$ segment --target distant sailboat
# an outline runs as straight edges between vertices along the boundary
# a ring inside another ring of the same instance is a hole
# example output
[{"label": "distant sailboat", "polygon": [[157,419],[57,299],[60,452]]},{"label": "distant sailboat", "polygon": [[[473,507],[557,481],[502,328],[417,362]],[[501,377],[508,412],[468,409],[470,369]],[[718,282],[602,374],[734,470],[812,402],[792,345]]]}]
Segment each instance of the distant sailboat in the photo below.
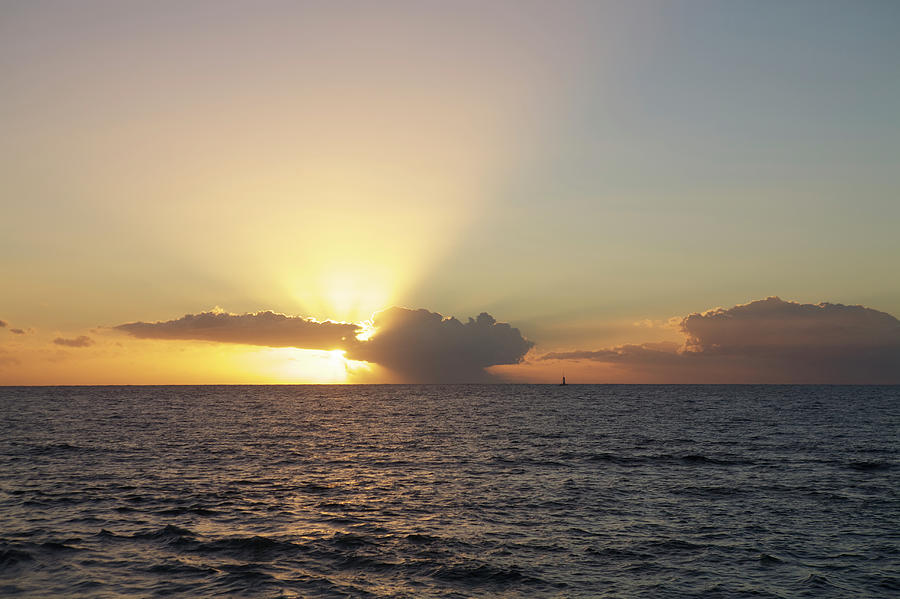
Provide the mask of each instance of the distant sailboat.
[{"label": "distant sailboat", "polygon": [[566,382],[565,376],[563,376],[562,379],[562,381],[559,386],[566,386],[567,383]]}]

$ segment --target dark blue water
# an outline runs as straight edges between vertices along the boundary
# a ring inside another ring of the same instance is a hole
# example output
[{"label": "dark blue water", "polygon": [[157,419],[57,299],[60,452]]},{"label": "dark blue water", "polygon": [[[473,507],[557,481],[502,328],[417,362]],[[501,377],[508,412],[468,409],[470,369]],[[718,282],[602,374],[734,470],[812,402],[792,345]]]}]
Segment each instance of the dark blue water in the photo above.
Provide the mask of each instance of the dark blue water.
[{"label": "dark blue water", "polygon": [[328,386],[0,388],[0,596],[46,597],[236,596],[260,597],[900,597],[900,387],[756,386],[522,386]]}]

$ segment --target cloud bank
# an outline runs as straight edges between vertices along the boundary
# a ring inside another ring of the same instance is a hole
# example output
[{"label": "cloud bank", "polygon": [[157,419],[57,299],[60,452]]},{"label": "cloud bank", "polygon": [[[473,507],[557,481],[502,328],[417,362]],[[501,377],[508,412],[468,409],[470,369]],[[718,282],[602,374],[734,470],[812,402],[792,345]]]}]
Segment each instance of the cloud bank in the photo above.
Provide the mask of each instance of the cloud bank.
[{"label": "cloud bank", "polygon": [[[599,381],[608,375],[610,382],[714,383],[900,383],[900,321],[886,313],[863,307],[828,303],[804,304],[771,297],[736,306],[689,314],[672,324],[684,334],[684,342],[630,344],[610,348],[549,353],[538,358],[542,361],[580,361],[598,365]],[[137,338],[192,340],[320,350],[344,349],[346,358],[374,363],[393,373],[392,379],[407,382],[475,382],[491,380],[488,367],[520,363],[533,345],[519,330],[484,313],[465,322],[430,311],[393,307],[374,315],[375,334],[363,341],[356,337],[364,330],[360,325],[311,319],[274,313],[230,314],[215,310],[164,322],[132,322],[114,328]],[[80,348],[92,343],[89,337],[55,340],[57,344]]]},{"label": "cloud bank", "polygon": [[197,314],[189,314],[175,320],[154,323],[134,322],[113,327],[137,338],[179,340],[197,340],[277,347],[292,347],[329,350],[346,348],[353,342],[360,329],[358,325],[328,321],[320,322],[316,320],[266,311],[248,314],[231,314],[223,312],[214,311]]},{"label": "cloud bank", "polygon": [[311,319],[268,312],[249,314],[232,314],[221,312],[206,312],[163,322],[134,322],[113,327],[134,337],[148,339],[196,340],[278,347],[327,350],[345,349],[347,358],[378,364],[395,374],[399,380],[407,382],[474,382],[491,380],[485,368],[496,365],[518,363],[534,344],[507,323],[499,323],[486,312],[464,323],[427,310],[393,307],[373,315],[375,333],[369,339],[361,340],[356,337],[364,330],[360,325],[327,321],[321,322]]},{"label": "cloud bank", "polygon": [[0,320],[0,328],[5,328],[8,324],[6,321]]},{"label": "cloud bank", "polygon": [[758,382],[783,383],[900,383],[900,321],[889,314],[864,307],[825,303],[817,304],[802,304],[770,297],[727,309],[721,308],[688,315],[681,320],[680,328],[686,339],[682,346],[654,344],[628,345],[594,351],[557,352],[544,355],[540,360],[588,360],[620,366],[653,382]]},{"label": "cloud bank", "polygon": [[53,343],[58,345],[76,348],[82,348],[91,346],[94,342],[90,337],[82,335],[71,339],[67,338],[58,337],[53,340]]}]

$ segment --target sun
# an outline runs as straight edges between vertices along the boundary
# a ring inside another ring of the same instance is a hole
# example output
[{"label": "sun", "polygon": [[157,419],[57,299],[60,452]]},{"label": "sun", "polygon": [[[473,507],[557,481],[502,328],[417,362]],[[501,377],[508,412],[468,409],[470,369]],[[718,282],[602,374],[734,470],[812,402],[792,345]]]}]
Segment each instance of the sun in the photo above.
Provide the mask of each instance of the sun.
[{"label": "sun", "polygon": [[370,370],[370,365],[365,362],[347,359],[344,350],[315,350],[292,348],[268,348],[248,352],[245,358],[246,366],[261,373],[273,382],[288,384],[336,384],[347,383],[354,374],[364,374]]},{"label": "sun", "polygon": [[376,333],[376,329],[374,326],[374,322],[370,319],[371,320],[366,320],[358,324],[360,331],[356,336],[356,339],[360,341],[367,341]]}]

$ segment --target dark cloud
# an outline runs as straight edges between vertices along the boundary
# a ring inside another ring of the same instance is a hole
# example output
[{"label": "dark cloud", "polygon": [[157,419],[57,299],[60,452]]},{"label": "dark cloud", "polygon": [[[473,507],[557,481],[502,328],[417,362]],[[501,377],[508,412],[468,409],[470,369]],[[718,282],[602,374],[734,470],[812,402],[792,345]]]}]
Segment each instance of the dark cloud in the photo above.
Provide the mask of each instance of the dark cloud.
[{"label": "dark cloud", "polygon": [[27,333],[23,330],[18,328],[12,328],[11,327],[10,332],[17,335],[23,335]]},{"label": "dark cloud", "polygon": [[681,329],[687,337],[686,350],[700,352],[735,351],[743,352],[771,348],[861,348],[896,345],[900,339],[900,321],[889,314],[864,307],[825,303],[817,304],[802,304],[770,297],[727,309],[719,308],[702,313],[691,314],[682,320]]},{"label": "dark cloud", "polygon": [[357,344],[348,351],[349,358],[376,363],[400,375],[403,380],[413,382],[477,382],[491,379],[485,368],[495,365],[519,363],[534,343],[524,338],[518,330],[505,323],[500,323],[487,313],[482,313],[475,319],[469,318],[466,323],[422,309],[416,310],[394,307],[376,314],[373,323],[377,332],[367,341]]},{"label": "dark cloud", "polygon": [[311,319],[281,314],[269,311],[238,315],[221,312],[206,312],[194,315],[190,314],[175,320],[151,323],[137,322],[120,325],[114,328],[138,338],[180,340],[198,340],[277,347],[292,347],[329,350],[342,349],[353,343],[360,330],[358,325],[328,321],[322,322]]},{"label": "dark cloud", "polygon": [[864,307],[825,303],[819,304],[802,304],[771,297],[726,309],[721,308],[689,315],[681,320],[680,327],[686,338],[684,345],[675,349],[652,344],[630,345],[595,351],[580,351],[546,354],[542,360],[589,360],[624,366],[649,377],[655,382],[888,383],[900,382],[900,321],[888,314]]},{"label": "dark cloud", "polygon": [[400,380],[411,382],[476,382],[490,379],[484,368],[495,365],[518,363],[533,344],[508,324],[498,322],[486,312],[464,323],[454,318],[446,318],[435,312],[394,307],[374,315],[375,334],[363,342],[356,337],[362,330],[358,324],[324,322],[269,312],[239,315],[216,312],[188,315],[176,320],[153,323],[138,322],[120,325],[116,329],[138,338],[200,340],[268,346],[327,350],[344,349],[348,358],[378,364],[395,373]]},{"label": "dark cloud", "polygon": [[566,352],[556,352],[545,354],[538,359],[542,360],[589,360],[601,362],[621,362],[625,363],[637,360],[648,362],[671,362],[678,359],[680,346],[675,343],[661,343],[627,344],[610,348],[592,351],[581,350]]},{"label": "dark cloud", "polygon": [[83,335],[71,339],[59,337],[53,340],[53,343],[62,346],[80,348],[87,347],[93,345],[94,341],[89,337]]},{"label": "dark cloud", "polygon": [[7,326],[8,324],[6,321],[0,320],[0,328],[3,328]]}]

